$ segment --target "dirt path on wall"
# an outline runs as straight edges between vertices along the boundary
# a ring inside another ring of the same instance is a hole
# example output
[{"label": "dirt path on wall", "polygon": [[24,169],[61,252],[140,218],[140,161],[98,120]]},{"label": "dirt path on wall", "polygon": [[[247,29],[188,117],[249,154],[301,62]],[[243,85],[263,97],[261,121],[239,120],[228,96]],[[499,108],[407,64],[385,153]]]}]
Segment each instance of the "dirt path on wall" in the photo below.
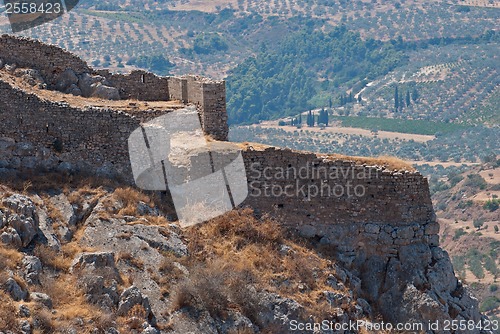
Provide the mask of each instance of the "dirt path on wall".
[{"label": "dirt path on wall", "polygon": [[105,108],[125,111],[132,114],[136,112],[151,110],[159,110],[180,109],[185,105],[178,101],[150,101],[126,100],[108,100],[96,98],[87,98],[73,95],[51,90],[41,89],[29,85],[20,78],[18,78],[8,73],[4,70],[0,70],[0,80],[8,83],[13,86],[18,88],[28,93],[34,94],[43,99],[55,102],[66,103],[71,107],[80,108],[90,107]]}]

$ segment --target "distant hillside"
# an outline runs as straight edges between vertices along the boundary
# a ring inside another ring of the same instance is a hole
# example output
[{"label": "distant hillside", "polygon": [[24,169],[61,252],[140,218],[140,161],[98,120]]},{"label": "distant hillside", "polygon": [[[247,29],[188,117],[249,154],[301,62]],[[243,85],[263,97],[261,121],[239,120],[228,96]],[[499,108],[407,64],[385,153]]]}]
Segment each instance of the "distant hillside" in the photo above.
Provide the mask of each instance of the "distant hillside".
[{"label": "distant hillside", "polygon": [[[433,200],[441,227],[440,235],[443,248],[449,252],[457,276],[471,286],[480,301],[480,309],[491,316],[500,317],[500,254],[500,160],[492,160],[464,172],[451,169],[435,169],[429,177]],[[424,175],[432,170],[423,168]]]},{"label": "distant hillside", "polygon": [[[251,122],[273,118],[300,112],[312,107],[314,103],[310,101],[316,94],[318,90],[329,92],[340,85],[350,86],[361,80],[372,80],[387,73],[401,63],[405,57],[397,45],[371,40],[363,41],[357,33],[347,30],[345,26],[341,26],[328,33],[308,29],[286,37],[277,51],[269,51],[265,46],[256,57],[249,58],[233,70],[228,77],[229,111],[230,121],[234,123]],[[316,77],[321,73],[320,84]]]}]

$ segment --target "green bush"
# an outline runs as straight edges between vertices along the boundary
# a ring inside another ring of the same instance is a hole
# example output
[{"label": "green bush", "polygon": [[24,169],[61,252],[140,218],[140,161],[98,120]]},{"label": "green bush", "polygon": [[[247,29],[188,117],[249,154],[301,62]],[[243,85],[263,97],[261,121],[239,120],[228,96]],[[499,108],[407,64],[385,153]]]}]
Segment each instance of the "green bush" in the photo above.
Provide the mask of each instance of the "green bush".
[{"label": "green bush", "polygon": [[478,278],[481,279],[485,277],[483,266],[481,260],[482,254],[477,251],[478,250],[472,249],[468,254],[468,263],[470,271]]},{"label": "green bush", "polygon": [[454,268],[457,272],[463,272],[465,269],[465,256],[454,256],[452,259],[452,261]]},{"label": "green bush", "polygon": [[482,218],[478,218],[480,219],[474,219],[473,222],[473,226],[479,230],[484,224],[485,220]]},{"label": "green bush", "polygon": [[492,212],[496,211],[500,206],[500,200],[498,199],[490,199],[492,200],[488,200],[484,205],[483,208]]},{"label": "green bush", "polygon": [[480,306],[480,311],[483,312],[487,312],[495,309],[499,307],[500,305],[500,301],[497,297],[493,296],[490,296],[483,301]]},{"label": "green bush", "polygon": [[485,255],[484,258],[484,268],[488,271],[494,275],[497,275],[498,271],[498,269],[496,263],[494,259],[487,255]]},{"label": "green bush", "polygon": [[487,183],[484,179],[483,177],[482,177],[478,174],[469,174],[467,177],[467,179],[465,185],[474,188],[478,188],[481,190],[482,190],[486,189]]},{"label": "green bush", "polygon": [[457,230],[456,229],[453,239],[455,241],[461,238],[462,236],[467,234],[467,232],[465,232],[463,228],[461,228]]},{"label": "green bush", "polygon": [[215,33],[204,33],[197,36],[194,42],[193,51],[199,54],[209,54],[221,51],[225,51],[229,48],[227,43],[219,34]]}]

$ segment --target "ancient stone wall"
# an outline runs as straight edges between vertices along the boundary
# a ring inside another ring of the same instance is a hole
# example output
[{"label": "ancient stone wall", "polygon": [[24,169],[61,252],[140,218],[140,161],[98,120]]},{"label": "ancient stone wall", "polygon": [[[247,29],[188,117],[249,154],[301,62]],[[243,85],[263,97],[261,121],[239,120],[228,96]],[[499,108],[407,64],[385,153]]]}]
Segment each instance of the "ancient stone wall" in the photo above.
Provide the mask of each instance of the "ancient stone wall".
[{"label": "ancient stone wall", "polygon": [[71,69],[78,74],[93,72],[87,63],[75,55],[60,48],[55,46],[45,44],[34,40],[7,35],[2,35],[0,38],[0,59],[9,64],[17,64],[17,66],[35,69],[39,70],[49,85],[60,73],[67,69]]},{"label": "ancient stone wall", "polygon": [[[202,107],[203,111],[202,116],[202,123],[204,130],[218,140],[227,140],[229,131],[228,122],[228,117],[226,109],[226,90],[224,81],[213,81],[205,80],[202,85],[203,99]],[[193,91],[198,91],[197,89]]]},{"label": "ancient stone wall", "polygon": [[96,73],[107,78],[111,86],[118,88],[122,99],[133,99],[143,101],[170,101],[169,97],[168,78],[156,76],[155,74],[141,70],[133,71],[129,74],[115,74],[111,73],[107,70],[98,70]]},{"label": "ancient stone wall", "polygon": [[[71,107],[64,103],[59,103],[43,100],[37,96],[13,87],[4,82],[0,81],[0,137],[7,138],[14,143],[27,144],[32,152],[16,156],[13,152],[2,152],[2,167],[36,169],[54,169],[62,162],[78,166],[81,171],[88,169],[89,173],[106,165],[109,170],[126,178],[130,176],[131,172],[128,154],[127,140],[130,133],[140,126],[141,121],[147,121],[159,114],[133,116],[124,112],[109,109],[95,108],[80,109]],[[4,160],[9,158],[14,160]]]},{"label": "ancient stone wall", "polygon": [[431,245],[438,245],[438,226],[436,222],[426,178],[417,172],[403,171],[392,171],[375,166],[360,165],[350,161],[335,160],[309,153],[302,153],[281,149],[270,148],[263,150],[247,150],[243,153],[249,187],[249,194],[245,203],[264,212],[270,212],[306,236],[316,238],[324,243],[342,245],[357,245],[362,238],[364,244],[371,243],[369,249],[391,248],[421,242]]},{"label": "ancient stone wall", "polygon": [[[337,245],[356,245],[361,241],[364,245],[369,244],[368,250],[389,252],[392,248],[417,243],[422,243],[433,246],[438,244],[438,228],[430,196],[427,179],[417,172],[409,171],[396,171],[377,166],[361,165],[349,160],[334,160],[327,156],[276,148],[255,149],[251,145],[242,152],[246,170],[249,194],[243,205],[248,205],[260,212],[270,213],[288,226],[296,229],[302,234],[310,238],[316,238],[326,244]],[[235,156],[224,153],[213,154],[219,166],[228,165]]]},{"label": "ancient stone wall", "polygon": [[228,131],[225,90],[225,81],[215,81],[196,76],[176,77],[160,77],[146,71],[134,71],[129,74],[118,74],[112,73],[107,70],[95,70],[88,66],[86,62],[74,55],[58,47],[44,44],[34,40],[6,35],[1,35],[0,40],[0,60],[10,64],[15,64],[19,67],[35,69],[39,71],[50,88],[54,88],[60,74],[69,69],[73,70],[76,75],[87,73],[94,75],[99,75],[107,79],[109,85],[118,89],[121,99],[126,99],[150,101],[161,101],[178,100],[184,103],[195,104],[198,108],[204,131],[218,140],[227,140]]},{"label": "ancient stone wall", "polygon": [[182,102],[187,102],[188,100],[187,80],[186,78],[174,77],[169,77],[168,80],[169,94],[169,98],[172,100],[178,100]]}]

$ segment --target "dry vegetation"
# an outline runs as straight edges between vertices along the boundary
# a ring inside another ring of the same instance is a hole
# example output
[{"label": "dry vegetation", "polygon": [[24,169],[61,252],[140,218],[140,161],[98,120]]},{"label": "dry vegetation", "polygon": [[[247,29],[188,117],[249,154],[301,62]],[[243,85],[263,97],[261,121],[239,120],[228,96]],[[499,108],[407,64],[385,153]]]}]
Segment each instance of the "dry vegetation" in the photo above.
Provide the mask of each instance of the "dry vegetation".
[{"label": "dry vegetation", "polygon": [[[95,307],[89,304],[76,283],[76,277],[68,273],[70,258],[62,253],[58,253],[45,246],[37,246],[34,252],[46,266],[39,287],[30,287],[22,278],[15,274],[13,278],[23,290],[28,289],[43,292],[50,296],[57,311],[52,313],[41,304],[34,302],[16,302],[8,295],[0,289],[0,330],[11,330],[17,333],[18,327],[17,317],[19,305],[26,304],[30,308],[32,321],[39,324],[35,333],[54,333],[55,329],[63,328],[78,317],[87,322],[91,320],[99,323],[102,313]],[[16,272],[20,265],[22,257],[21,252],[0,245],[0,288],[8,278],[8,271]],[[96,326],[91,326],[83,332],[87,332]]]},{"label": "dry vegetation", "polygon": [[[396,157],[388,156],[383,156],[375,158],[367,157],[348,156],[339,154],[327,154],[329,155],[318,154],[319,157],[325,157],[332,161],[337,160],[352,161],[360,165],[364,164],[384,167],[388,169],[395,170],[399,170],[416,171],[416,169],[405,161]],[[237,145],[243,150],[253,150],[262,151],[271,148],[272,146],[256,143],[250,143],[246,142]],[[310,152],[302,152],[306,154],[310,154]]]},{"label": "dry vegetation", "polygon": [[[238,211],[233,211],[206,224],[192,228],[185,233],[189,241],[190,258],[184,259],[176,259],[168,256],[162,265],[163,270],[172,272],[175,281],[180,282],[174,289],[173,311],[184,308],[194,311],[207,310],[214,316],[223,318],[229,309],[238,310],[257,323],[258,302],[256,290],[274,292],[297,301],[304,306],[306,312],[318,320],[329,316],[329,306],[322,293],[333,289],[325,284],[328,274],[334,272],[333,263],[306,244],[301,245],[301,240],[293,240],[279,225],[268,218],[256,219],[249,208]],[[173,262],[179,262],[188,267],[190,274],[188,279],[182,280],[183,273],[176,268]],[[342,305],[348,310],[354,305]],[[347,291],[340,291],[343,295]]]}]

